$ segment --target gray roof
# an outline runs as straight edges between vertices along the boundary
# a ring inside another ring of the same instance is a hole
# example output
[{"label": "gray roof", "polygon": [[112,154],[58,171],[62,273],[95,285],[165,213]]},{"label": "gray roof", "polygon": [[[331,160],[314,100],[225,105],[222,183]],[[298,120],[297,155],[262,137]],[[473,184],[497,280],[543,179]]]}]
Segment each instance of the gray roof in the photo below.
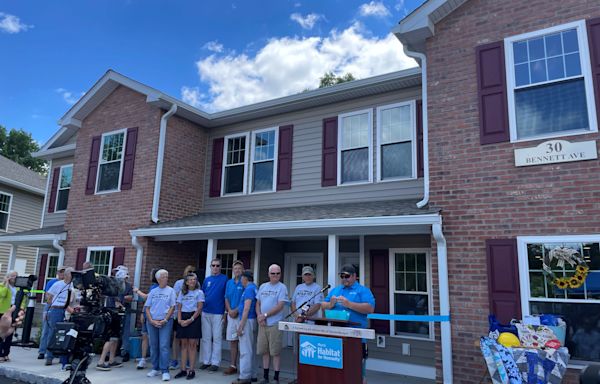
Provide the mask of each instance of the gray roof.
[{"label": "gray roof", "polygon": [[30,230],[12,233],[8,233],[0,235],[0,243],[3,237],[11,237],[20,236],[18,237],[27,236],[32,236],[47,235],[60,234],[66,232],[63,225],[53,226]]},{"label": "gray roof", "polygon": [[164,222],[140,229],[153,228],[192,227],[198,226],[255,223],[290,221],[358,218],[373,217],[398,216],[433,214],[437,213],[441,210],[427,206],[420,209],[415,206],[418,200],[394,200],[322,205],[305,206],[239,211],[215,212],[207,212],[171,221]]},{"label": "gray roof", "polygon": [[41,191],[42,195],[44,193],[46,186],[46,177],[43,176],[5,157],[0,155],[0,183],[5,183],[14,187],[30,191],[35,190]]}]

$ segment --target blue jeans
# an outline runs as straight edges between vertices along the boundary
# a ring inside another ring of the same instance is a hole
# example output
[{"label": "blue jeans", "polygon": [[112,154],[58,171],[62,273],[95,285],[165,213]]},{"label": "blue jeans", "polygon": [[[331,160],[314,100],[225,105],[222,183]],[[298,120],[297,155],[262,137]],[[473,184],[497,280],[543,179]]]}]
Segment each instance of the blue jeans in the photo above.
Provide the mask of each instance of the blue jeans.
[{"label": "blue jeans", "polygon": [[51,352],[47,350],[48,343],[49,343],[55,332],[56,324],[64,320],[64,314],[65,310],[60,308],[50,308],[47,313],[46,321],[45,322],[44,327],[47,331],[46,337],[44,340],[44,334],[42,334],[42,339],[40,347],[40,351],[43,350],[45,351],[45,357],[48,359],[54,358]]},{"label": "blue jeans", "polygon": [[171,341],[171,335],[173,327],[172,323],[172,319],[169,319],[167,323],[163,327],[159,328],[153,326],[147,319],[147,326],[153,369],[162,371],[163,373],[168,372],[169,364]]},{"label": "blue jeans", "polygon": [[48,340],[50,332],[50,328],[48,324],[47,323],[47,313],[48,312],[44,311],[43,316],[41,337],[40,340],[40,344],[39,348],[38,353],[41,354],[45,355],[48,342]]},{"label": "blue jeans", "polygon": [[123,323],[122,342],[121,349],[124,353],[125,352],[129,353],[130,337],[130,328],[131,314],[127,311],[124,318]]}]

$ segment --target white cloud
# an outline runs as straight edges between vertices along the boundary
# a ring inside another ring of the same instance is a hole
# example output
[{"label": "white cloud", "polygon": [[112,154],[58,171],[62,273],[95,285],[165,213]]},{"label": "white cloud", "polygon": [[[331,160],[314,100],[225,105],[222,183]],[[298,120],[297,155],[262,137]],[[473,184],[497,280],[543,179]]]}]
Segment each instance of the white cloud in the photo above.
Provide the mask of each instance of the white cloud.
[{"label": "white cloud", "polygon": [[294,13],[290,15],[290,19],[297,22],[303,29],[312,29],[317,21],[322,18],[322,15],[311,13],[307,15],[304,17],[299,13]]},{"label": "white cloud", "polygon": [[337,74],[351,73],[357,78],[364,78],[416,66],[415,62],[403,54],[401,44],[391,33],[384,38],[368,37],[368,31],[364,31],[359,22],[342,31],[333,30],[327,37],[285,37],[272,39],[253,56],[231,53],[224,55],[213,54],[196,62],[200,78],[208,87],[208,91],[203,95],[198,88],[183,87],[181,92],[183,100],[209,111],[223,110],[297,93],[309,88],[317,88],[321,77],[327,72],[331,71]]},{"label": "white cloud", "polygon": [[[395,6],[394,7],[396,11],[400,11],[400,10],[404,9],[405,1],[406,0],[398,0]],[[406,11],[405,12],[406,14]]]},{"label": "white cloud", "polygon": [[63,98],[65,102],[71,105],[75,104],[85,93],[86,92],[82,92],[78,94],[67,90],[63,88],[59,88],[55,90],[55,91],[60,94]]},{"label": "white cloud", "polygon": [[218,43],[218,41],[212,41],[208,42],[202,47],[210,51],[219,53],[223,51],[223,47],[224,48],[222,44]]},{"label": "white cloud", "polygon": [[16,16],[0,12],[0,30],[7,33],[11,34],[15,34],[23,31],[27,31],[28,29],[33,28],[33,25],[27,25],[21,22],[20,18]]},{"label": "white cloud", "polygon": [[381,2],[372,1],[367,4],[362,4],[359,9],[359,14],[362,16],[367,16],[384,17],[392,15],[385,5]]}]

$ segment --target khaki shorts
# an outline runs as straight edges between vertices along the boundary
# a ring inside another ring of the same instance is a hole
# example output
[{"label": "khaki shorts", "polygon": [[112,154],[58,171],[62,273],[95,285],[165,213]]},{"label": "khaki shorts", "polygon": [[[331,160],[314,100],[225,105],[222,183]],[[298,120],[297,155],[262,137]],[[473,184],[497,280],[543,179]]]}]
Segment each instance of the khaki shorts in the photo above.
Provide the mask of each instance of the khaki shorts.
[{"label": "khaki shorts", "polygon": [[259,326],[257,341],[257,355],[263,355],[269,353],[270,356],[279,356],[282,348],[282,331],[279,330],[277,325],[272,326]]},{"label": "khaki shorts", "polygon": [[239,320],[240,316],[235,317],[237,318],[231,318],[228,314],[227,316],[226,338],[227,341],[236,341],[239,339],[237,333],[238,328],[239,324]]}]

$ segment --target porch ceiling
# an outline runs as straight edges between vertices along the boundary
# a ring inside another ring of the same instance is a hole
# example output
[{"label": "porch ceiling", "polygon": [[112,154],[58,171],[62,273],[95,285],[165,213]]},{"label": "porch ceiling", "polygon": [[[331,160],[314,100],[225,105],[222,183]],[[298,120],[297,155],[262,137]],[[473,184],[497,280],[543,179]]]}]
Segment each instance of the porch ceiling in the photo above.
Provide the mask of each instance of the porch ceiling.
[{"label": "porch ceiling", "polygon": [[329,234],[346,235],[419,234],[430,233],[432,224],[440,222],[439,209],[428,207],[420,209],[416,207],[416,200],[389,200],[383,201],[322,205],[225,212],[208,212],[131,231],[131,235],[151,237],[158,241],[167,241],[263,237],[291,237],[324,236]]}]

